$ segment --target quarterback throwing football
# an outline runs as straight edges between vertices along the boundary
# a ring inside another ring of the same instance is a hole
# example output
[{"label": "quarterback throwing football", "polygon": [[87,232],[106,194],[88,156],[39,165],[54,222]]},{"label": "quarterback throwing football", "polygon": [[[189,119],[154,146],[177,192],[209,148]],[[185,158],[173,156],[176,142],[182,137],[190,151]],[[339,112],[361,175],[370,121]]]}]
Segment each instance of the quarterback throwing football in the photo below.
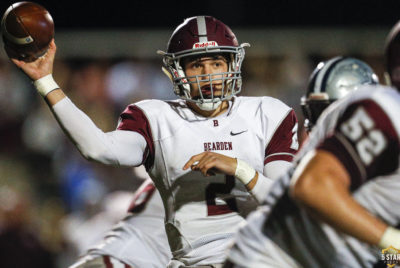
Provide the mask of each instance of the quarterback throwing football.
[{"label": "quarterback throwing football", "polygon": [[291,161],[298,148],[296,115],[292,109],[280,101],[270,97],[237,97],[242,85],[241,67],[245,54],[245,44],[240,45],[231,29],[219,20],[209,16],[195,16],[187,19],[175,29],[168,43],[166,52],[158,51],[163,57],[163,69],[173,82],[174,91],[180,98],[174,101],[146,100],[128,106],[122,113],[115,131],[104,133],[80,110],[73,104],[51,77],[56,46],[53,41],[47,54],[35,62],[29,63],[13,60],[34,82],[35,87],[45,99],[63,129],[85,158],[106,164],[120,166],[136,166],[144,164],[162,198],[165,209],[165,226],[173,257],[168,267],[220,267],[225,260],[225,252],[239,226],[251,207],[255,208],[256,200],[262,199],[271,182],[290,166]]}]

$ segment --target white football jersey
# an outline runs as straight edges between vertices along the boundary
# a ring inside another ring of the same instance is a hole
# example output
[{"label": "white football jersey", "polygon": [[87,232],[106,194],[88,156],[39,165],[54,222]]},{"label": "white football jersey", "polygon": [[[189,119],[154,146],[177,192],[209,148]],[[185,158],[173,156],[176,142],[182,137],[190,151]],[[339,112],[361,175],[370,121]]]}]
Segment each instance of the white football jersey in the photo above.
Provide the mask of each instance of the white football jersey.
[{"label": "white football jersey", "polygon": [[[333,104],[324,112],[311,134],[310,138],[296,157],[295,164],[309,152],[317,148],[331,152],[338,158],[347,170],[351,178],[350,189],[355,199],[371,213],[390,225],[397,226],[400,222],[400,176],[399,172],[400,96],[397,91],[383,86],[366,86]],[[331,226],[314,219],[289,196],[289,185],[295,166],[287,174],[274,182],[263,206],[249,216],[247,225],[239,230],[229,254],[229,260],[239,267],[352,267],[373,267],[380,257],[379,249],[335,230]]]},{"label": "white football jersey", "polygon": [[164,226],[164,210],[161,198],[152,181],[148,178],[135,193],[133,200],[130,206],[128,215],[116,225],[111,231],[106,234],[104,239],[97,245],[89,249],[86,255],[95,256],[109,256],[133,267],[142,267],[157,268],[166,267],[171,257],[170,251]]},{"label": "white football jersey", "polygon": [[166,213],[166,229],[174,260],[187,265],[202,265],[223,263],[226,255],[226,250],[238,227],[244,220],[243,215],[248,213],[241,208],[249,209],[249,203],[253,204],[250,209],[255,209],[256,203],[243,184],[232,176],[219,175],[204,177],[200,172],[181,169],[192,156],[205,151],[211,151],[244,160],[258,172],[263,173],[264,165],[275,160],[291,161],[298,147],[296,136],[297,121],[294,111],[279,100],[268,97],[234,97],[227,112],[217,117],[211,118],[202,117],[189,109],[183,100],[166,101],[152,100],[143,101],[129,106],[121,115],[118,129],[138,132],[147,140],[147,146],[143,161],[163,200]]}]

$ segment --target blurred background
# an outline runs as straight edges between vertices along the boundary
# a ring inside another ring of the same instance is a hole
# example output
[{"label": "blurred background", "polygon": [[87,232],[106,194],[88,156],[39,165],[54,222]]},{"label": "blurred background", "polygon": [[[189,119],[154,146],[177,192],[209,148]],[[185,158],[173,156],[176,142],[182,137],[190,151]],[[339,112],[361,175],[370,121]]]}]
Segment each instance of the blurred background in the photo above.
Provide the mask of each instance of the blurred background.
[{"label": "blurred background", "polygon": [[[309,76],[319,62],[338,55],[352,56],[365,61],[372,66],[383,84],[384,68],[383,51],[386,35],[400,17],[400,3],[385,1],[370,3],[366,1],[327,2],[297,1],[216,1],[169,1],[160,3],[153,1],[101,1],[36,1],[48,9],[55,21],[57,51],[54,75],[56,80],[78,107],[88,114],[101,129],[108,131],[115,129],[119,115],[128,104],[147,98],[174,99],[171,83],[161,71],[161,58],[155,53],[159,49],[164,50],[173,29],[187,17],[198,15],[212,15],[231,27],[240,42],[250,43],[243,66],[243,95],[258,96],[272,96],[295,108],[301,127],[303,123],[299,100],[305,92]],[[141,184],[144,170],[108,167],[84,160],[63,134],[45,103],[35,91],[31,84],[8,59],[1,48],[0,58],[0,258],[4,267],[67,267],[90,245],[101,237],[102,232],[123,216],[128,206],[132,192]],[[0,13],[4,12],[13,1],[0,2]]]}]

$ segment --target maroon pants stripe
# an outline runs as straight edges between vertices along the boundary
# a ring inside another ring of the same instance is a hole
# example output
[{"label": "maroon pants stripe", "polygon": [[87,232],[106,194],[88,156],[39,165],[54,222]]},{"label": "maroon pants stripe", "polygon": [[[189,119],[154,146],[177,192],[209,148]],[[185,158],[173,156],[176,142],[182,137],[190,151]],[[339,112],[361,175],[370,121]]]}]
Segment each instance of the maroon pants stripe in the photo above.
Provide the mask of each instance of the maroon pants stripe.
[{"label": "maroon pants stripe", "polygon": [[110,257],[108,256],[103,256],[104,263],[106,264],[106,268],[113,268],[113,266],[110,260]]},{"label": "maroon pants stripe", "polygon": [[[103,260],[105,265],[106,265],[106,268],[113,268],[113,264],[112,264],[109,256],[103,256]],[[127,268],[133,268],[130,265],[124,264],[124,267]]]}]

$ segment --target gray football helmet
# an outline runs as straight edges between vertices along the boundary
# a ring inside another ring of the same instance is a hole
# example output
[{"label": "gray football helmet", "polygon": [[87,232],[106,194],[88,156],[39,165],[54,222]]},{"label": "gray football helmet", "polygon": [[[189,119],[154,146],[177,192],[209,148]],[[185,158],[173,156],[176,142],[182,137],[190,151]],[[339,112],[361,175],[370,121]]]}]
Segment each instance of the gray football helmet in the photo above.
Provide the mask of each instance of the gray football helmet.
[{"label": "gray football helmet", "polygon": [[306,95],[301,98],[301,103],[300,103],[305,120],[305,127],[309,130],[314,126],[318,118],[326,107],[327,107],[333,102],[345,96],[350,92],[358,89],[361,84],[378,84],[379,81],[377,76],[369,65],[362,61],[351,57],[341,57],[336,57],[324,62],[320,62],[311,74]]}]

